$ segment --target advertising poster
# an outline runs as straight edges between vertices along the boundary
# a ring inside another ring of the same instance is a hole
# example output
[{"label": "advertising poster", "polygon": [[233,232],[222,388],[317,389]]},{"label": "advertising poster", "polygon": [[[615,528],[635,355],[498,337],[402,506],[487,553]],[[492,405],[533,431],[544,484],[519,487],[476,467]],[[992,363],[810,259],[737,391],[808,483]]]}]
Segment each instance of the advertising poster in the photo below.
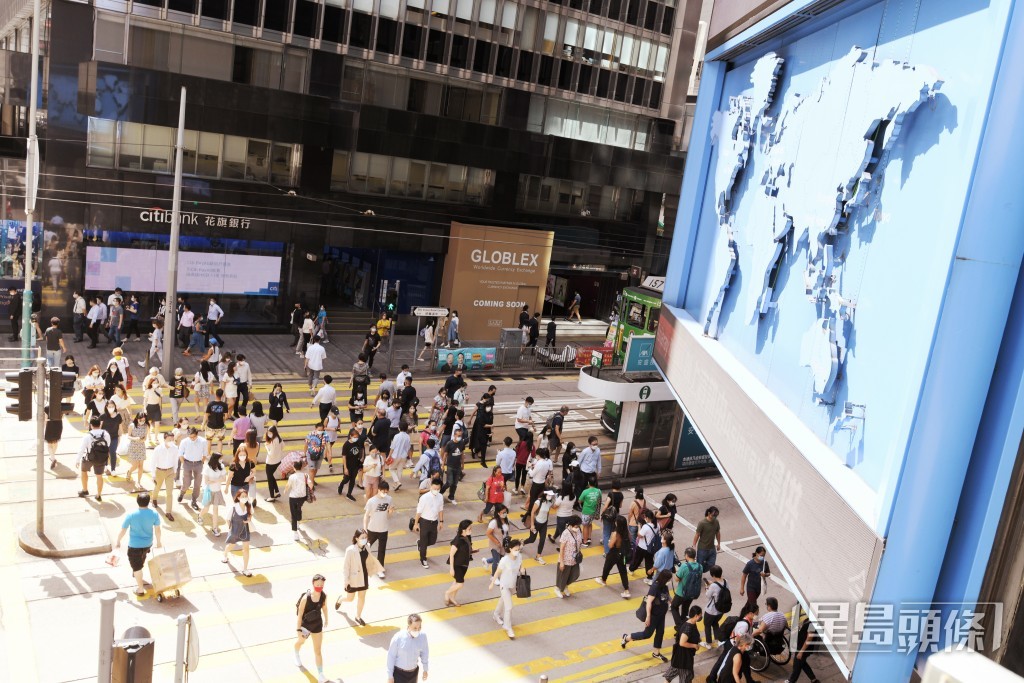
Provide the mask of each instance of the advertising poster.
[{"label": "advertising poster", "polygon": [[566,297],[568,285],[568,280],[552,274],[548,276],[545,297],[545,301],[561,307],[565,306]]},{"label": "advertising poster", "polygon": [[478,370],[491,370],[495,367],[496,348],[492,347],[480,348],[460,348],[452,350],[444,349],[438,349],[434,370],[449,375],[457,366],[467,371]]},{"label": "advertising poster", "polygon": [[448,249],[444,265],[439,305],[460,312],[460,337],[464,342],[479,340],[499,340],[502,328],[517,327],[518,315],[524,305],[528,305],[531,313],[541,310],[548,282],[548,272],[554,235],[552,231],[489,227],[452,223]]},{"label": "advertising poster", "polygon": [[[182,293],[236,294],[255,296],[277,296],[282,258],[274,256],[194,252],[180,252],[178,264],[178,291]],[[165,290],[168,256],[168,251],[106,247],[88,247],[86,251],[86,289],[106,291],[119,287],[126,291],[145,292],[156,292]]]}]

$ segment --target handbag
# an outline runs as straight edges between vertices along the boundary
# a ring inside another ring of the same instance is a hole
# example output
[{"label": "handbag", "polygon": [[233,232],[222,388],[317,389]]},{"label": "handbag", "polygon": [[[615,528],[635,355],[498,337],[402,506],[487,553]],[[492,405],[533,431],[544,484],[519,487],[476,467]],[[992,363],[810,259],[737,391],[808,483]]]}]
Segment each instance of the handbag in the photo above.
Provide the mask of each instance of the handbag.
[{"label": "handbag", "polygon": [[127,456],[129,452],[130,444],[130,439],[120,439],[117,446],[116,451],[116,455],[121,456]]},{"label": "handbag", "polygon": [[641,600],[639,607],[635,610],[635,615],[640,622],[646,622],[647,618],[647,608],[646,595]]},{"label": "handbag", "polygon": [[531,577],[526,574],[518,574],[516,582],[516,597],[523,599],[531,597]]},{"label": "handbag", "polygon": [[482,483],[477,492],[477,496],[480,501],[483,502],[485,501],[486,493],[486,483]]}]

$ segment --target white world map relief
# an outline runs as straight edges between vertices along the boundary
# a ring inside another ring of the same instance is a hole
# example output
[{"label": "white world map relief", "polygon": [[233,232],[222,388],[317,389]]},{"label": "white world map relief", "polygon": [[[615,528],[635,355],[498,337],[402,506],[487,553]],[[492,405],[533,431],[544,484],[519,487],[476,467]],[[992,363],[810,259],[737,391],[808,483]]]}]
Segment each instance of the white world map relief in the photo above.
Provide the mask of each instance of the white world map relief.
[{"label": "white world map relief", "polygon": [[[749,87],[742,95],[730,97],[728,107],[716,113],[712,128],[712,142],[718,152],[713,174],[715,205],[720,233],[711,278],[715,291],[705,318],[704,334],[717,339],[721,328],[740,316],[746,325],[757,325],[778,306],[778,273],[787,250],[801,266],[805,298],[815,310],[815,320],[803,336],[799,363],[811,369],[813,402],[820,405],[834,405],[857,306],[857,287],[862,273],[847,273],[847,248],[841,238],[852,226],[858,211],[870,213],[881,188],[884,169],[910,115],[938,92],[942,82],[933,68],[892,60],[872,61],[868,51],[855,46],[806,92],[790,92],[778,103],[775,90],[784,73],[784,59],[775,53],[766,54],[753,65]],[[723,305],[730,296],[740,297],[729,320],[722,317]],[[743,287],[730,292],[742,263]],[[841,409],[836,422],[851,412]],[[879,229],[899,229],[899,225],[889,224]],[[800,278],[786,279],[792,287]],[[736,214],[742,204],[742,219]]]}]

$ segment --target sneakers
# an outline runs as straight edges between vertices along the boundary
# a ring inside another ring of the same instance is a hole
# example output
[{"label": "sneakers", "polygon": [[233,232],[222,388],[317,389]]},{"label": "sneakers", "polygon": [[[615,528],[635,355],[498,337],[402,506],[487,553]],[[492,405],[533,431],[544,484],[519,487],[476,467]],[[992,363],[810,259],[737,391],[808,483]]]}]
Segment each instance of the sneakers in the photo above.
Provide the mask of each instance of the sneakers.
[{"label": "sneakers", "polygon": [[558,598],[563,598],[566,596],[565,595],[561,590],[556,587],[555,586],[554,590]]},{"label": "sneakers", "polygon": [[385,579],[385,573],[384,571],[380,571],[379,573],[378,571],[377,577],[382,580]]},{"label": "sneakers", "polygon": [[428,568],[429,566],[428,562],[426,560],[422,560],[421,563],[421,564],[424,568]]},{"label": "sneakers", "polygon": [[700,641],[699,643],[699,647],[705,649],[711,649],[711,645],[708,643],[704,641]]},{"label": "sneakers", "polygon": [[545,565],[547,564],[543,557],[539,556],[535,558],[537,563],[540,565]]},{"label": "sneakers", "polygon": [[582,545],[583,548],[589,548],[591,545],[591,541],[588,540],[588,541],[583,542]]},{"label": "sneakers", "polygon": [[602,586],[606,586],[606,581],[600,577],[598,577],[594,578],[595,582]]},{"label": "sneakers", "polygon": [[491,559],[493,558],[487,557],[483,557],[485,558],[481,558],[481,561],[484,566],[485,567],[489,568],[491,564]]},{"label": "sneakers", "polygon": [[81,497],[87,497],[89,494],[88,490],[81,490],[83,491],[79,491],[78,496]]},{"label": "sneakers", "polygon": [[653,581],[649,578],[645,578],[644,580],[643,578],[643,583],[649,586],[653,584]]},{"label": "sneakers", "polygon": [[[293,537],[295,541],[300,541],[301,539],[300,535],[298,531],[293,532]],[[219,530],[215,530],[215,535],[219,535]]]},{"label": "sneakers", "polygon": [[629,635],[624,633],[621,638],[620,643],[621,649],[625,649],[627,644],[629,641]]},{"label": "sneakers", "polygon": [[627,590],[628,591],[624,591],[619,595],[624,599],[631,599],[631,593]]},{"label": "sneakers", "polygon": [[510,629],[509,629],[505,631],[507,635],[510,640],[515,640],[515,636],[514,632]]},{"label": "sneakers", "polygon": [[298,652],[299,651],[293,651],[294,653],[294,660],[297,667],[302,667],[302,664],[300,656]]},{"label": "sneakers", "polygon": [[500,627],[504,626],[503,618],[498,614],[493,612],[492,616],[494,620]]}]

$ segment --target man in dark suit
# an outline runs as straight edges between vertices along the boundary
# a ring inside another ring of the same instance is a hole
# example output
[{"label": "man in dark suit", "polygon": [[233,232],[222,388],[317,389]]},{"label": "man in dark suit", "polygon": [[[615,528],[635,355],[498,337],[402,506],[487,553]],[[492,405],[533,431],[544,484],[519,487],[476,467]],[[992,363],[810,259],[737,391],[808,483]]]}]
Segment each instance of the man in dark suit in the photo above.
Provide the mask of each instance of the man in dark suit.
[{"label": "man in dark suit", "polygon": [[11,332],[10,341],[17,341],[20,337],[22,316],[23,298],[22,292],[13,287],[9,288],[10,300],[8,311],[11,328]]}]

